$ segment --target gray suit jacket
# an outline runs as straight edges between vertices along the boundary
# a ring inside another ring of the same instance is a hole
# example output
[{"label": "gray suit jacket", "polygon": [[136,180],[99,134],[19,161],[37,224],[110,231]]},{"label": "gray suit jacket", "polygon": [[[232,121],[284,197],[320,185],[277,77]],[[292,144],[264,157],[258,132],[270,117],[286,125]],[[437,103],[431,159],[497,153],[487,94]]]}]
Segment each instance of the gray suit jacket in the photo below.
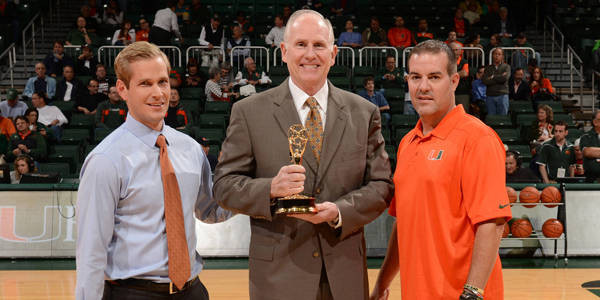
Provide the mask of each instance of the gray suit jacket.
[{"label": "gray suit jacket", "polygon": [[233,105],[227,136],[222,147],[222,155],[215,172],[214,194],[218,202],[222,207],[251,217],[251,239],[249,257],[250,281],[250,295],[252,299],[314,299],[317,294],[322,267],[326,270],[332,294],[335,299],[368,299],[368,287],[363,226],[378,217],[386,207],[386,202],[394,195],[389,160],[384,148],[384,140],[381,134],[381,119],[377,107],[359,96],[339,89],[329,83],[329,96],[321,158],[319,165],[309,148],[304,153],[303,165],[306,169],[305,194],[316,197],[316,202],[330,201],[336,203],[341,213],[342,228],[334,229],[326,223],[316,225],[290,217],[274,215],[270,201],[270,183],[281,167],[290,164],[290,159],[287,134],[290,125],[301,124],[289,90],[287,79],[280,86],[252,96]]}]

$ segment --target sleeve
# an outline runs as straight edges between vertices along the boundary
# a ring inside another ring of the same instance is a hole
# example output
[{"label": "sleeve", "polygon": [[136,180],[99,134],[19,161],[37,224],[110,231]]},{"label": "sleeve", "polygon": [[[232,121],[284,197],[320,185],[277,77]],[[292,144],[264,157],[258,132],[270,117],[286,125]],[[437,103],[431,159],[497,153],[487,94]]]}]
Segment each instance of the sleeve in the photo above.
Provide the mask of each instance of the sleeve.
[{"label": "sleeve", "polygon": [[471,138],[467,145],[463,155],[467,164],[463,166],[461,177],[461,188],[463,192],[463,203],[472,224],[477,224],[489,220],[497,218],[504,218],[507,222],[511,217],[511,211],[505,187],[505,153],[502,143],[497,135],[492,132],[488,133],[475,139]]},{"label": "sleeve", "polygon": [[389,104],[384,96],[384,94],[382,93],[380,93],[380,105],[378,106],[389,106]]},{"label": "sleeve", "polygon": [[[494,79],[495,83],[502,84],[506,82],[509,78],[511,74],[511,69],[509,65],[505,64],[505,66],[501,71],[503,72],[499,75],[501,76],[494,77]],[[502,73],[506,73],[505,75]]]},{"label": "sleeve", "polygon": [[51,77],[47,77],[48,81],[47,88],[48,98],[53,99],[56,93],[56,81],[55,79]]},{"label": "sleeve", "polygon": [[543,166],[547,165],[548,161],[548,153],[549,155],[548,146],[544,144],[541,146],[540,153],[538,160],[535,162],[539,165],[543,165]]},{"label": "sleeve", "polygon": [[24,89],[23,95],[27,96],[27,97],[31,98],[34,91],[34,82],[35,78],[29,78]]},{"label": "sleeve", "polygon": [[102,154],[96,154],[88,158],[82,168],[77,201],[77,227],[78,233],[76,247],[76,266],[77,272],[76,299],[102,299],[108,248],[113,235],[114,225],[114,216],[120,196],[118,171],[112,161]]},{"label": "sleeve", "polygon": [[491,77],[494,73],[494,69],[493,66],[489,66],[489,64],[484,70],[484,74],[481,79],[483,83],[487,86],[494,84],[494,82],[491,78]]},{"label": "sleeve", "polygon": [[265,43],[268,45],[272,45],[274,42],[274,28],[272,28],[269,32],[265,38]]},{"label": "sleeve", "polygon": [[31,150],[29,154],[36,160],[42,160],[46,158],[47,154],[47,146],[45,140],[40,134],[36,133],[34,133],[34,138],[36,142],[36,147],[32,149]]},{"label": "sleeve", "polygon": [[228,220],[232,215],[232,213],[220,207],[213,197],[212,188],[213,188],[212,175],[209,162],[206,156],[202,150],[198,149],[199,158],[202,164],[201,169],[201,178],[200,189],[198,193],[198,196],[195,207],[195,212],[196,218],[205,223],[216,223]]},{"label": "sleeve", "polygon": [[118,40],[119,32],[120,34],[120,29],[119,29],[115,31],[113,35],[112,42],[111,41],[112,45],[115,45]]},{"label": "sleeve", "polygon": [[172,12],[170,19],[172,31],[175,35],[177,38],[181,39],[182,37],[179,31],[179,27],[178,25],[176,13]]},{"label": "sleeve", "polygon": [[132,43],[136,41],[137,36],[135,30],[133,29],[132,28],[129,32],[129,33],[131,40]]},{"label": "sleeve", "polygon": [[545,78],[544,81],[544,88],[546,88],[547,89],[549,93],[554,94],[554,90],[552,85],[549,79],[547,78]]},{"label": "sleeve", "polygon": [[58,125],[61,126],[68,123],[68,121],[64,114],[62,113],[58,107],[55,107],[56,111],[56,117],[59,121]]},{"label": "sleeve", "polygon": [[205,25],[202,29],[202,30],[198,39],[198,40],[200,46],[205,46],[209,45],[209,42],[205,40],[206,34],[206,27]]}]

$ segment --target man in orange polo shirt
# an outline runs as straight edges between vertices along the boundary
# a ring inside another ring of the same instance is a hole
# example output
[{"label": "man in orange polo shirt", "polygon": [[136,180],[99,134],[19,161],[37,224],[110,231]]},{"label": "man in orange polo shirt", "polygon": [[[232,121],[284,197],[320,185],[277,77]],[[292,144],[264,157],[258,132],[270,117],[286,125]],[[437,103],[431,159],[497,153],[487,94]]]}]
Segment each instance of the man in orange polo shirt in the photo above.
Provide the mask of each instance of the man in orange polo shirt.
[{"label": "man in orange polo shirt", "polygon": [[399,146],[395,176],[395,196],[389,208],[390,214],[397,217],[384,262],[380,271],[371,299],[388,299],[390,281],[400,272],[402,299],[483,299],[490,300],[503,299],[503,285],[501,267],[498,251],[504,224],[511,216],[505,185],[504,165],[505,154],[501,141],[494,131],[475,118],[465,113],[463,105],[455,105],[454,93],[459,81],[455,55],[449,47],[440,41],[430,40],[419,44],[411,52],[408,63],[409,71],[407,78],[412,103],[420,116],[417,126],[404,137]]}]

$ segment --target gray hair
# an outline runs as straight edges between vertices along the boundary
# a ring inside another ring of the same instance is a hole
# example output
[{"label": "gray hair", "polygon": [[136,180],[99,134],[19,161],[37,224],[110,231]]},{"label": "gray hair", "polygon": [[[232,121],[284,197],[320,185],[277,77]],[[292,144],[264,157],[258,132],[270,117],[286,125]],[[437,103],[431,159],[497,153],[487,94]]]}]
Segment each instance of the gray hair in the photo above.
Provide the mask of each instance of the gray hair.
[{"label": "gray hair", "polygon": [[457,73],[456,57],[453,50],[446,44],[444,42],[436,40],[428,40],[420,43],[415,46],[410,53],[407,62],[407,66],[409,66],[410,59],[415,55],[424,53],[433,54],[445,53],[448,59],[447,67],[447,71],[448,75],[452,75]]},{"label": "gray hair", "polygon": [[324,22],[329,32],[329,40],[332,45],[334,44],[334,34],[332,25],[330,21],[318,12],[313,10],[307,9],[302,9],[294,12],[290,17],[285,28],[283,40],[286,42],[288,41],[291,28],[295,21],[299,18],[304,15],[312,15],[316,17],[320,21]]},{"label": "gray hair", "polygon": [[211,66],[208,73],[209,74],[209,78],[212,79],[216,78],[217,75],[220,74],[220,67],[216,66]]}]

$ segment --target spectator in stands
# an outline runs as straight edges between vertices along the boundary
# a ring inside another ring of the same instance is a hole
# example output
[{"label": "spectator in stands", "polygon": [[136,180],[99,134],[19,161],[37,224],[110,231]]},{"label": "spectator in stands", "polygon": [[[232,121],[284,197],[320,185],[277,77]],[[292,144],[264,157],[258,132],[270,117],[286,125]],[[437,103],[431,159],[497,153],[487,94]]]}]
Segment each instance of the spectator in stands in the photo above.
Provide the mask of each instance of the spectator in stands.
[{"label": "spectator in stands", "polygon": [[232,38],[227,41],[227,51],[228,55],[231,55],[232,59],[232,65],[238,68],[243,64],[244,59],[250,55],[250,49],[236,49],[232,51],[233,47],[247,47],[252,45],[249,39],[243,36],[242,28],[237,24],[232,25]]},{"label": "spectator in stands", "polygon": [[499,47],[500,47],[500,38],[498,34],[493,34],[490,36],[490,40],[487,46],[483,48],[486,55],[493,49]]},{"label": "spectator in stands", "polygon": [[362,36],[359,32],[354,32],[354,25],[352,20],[348,19],[345,23],[345,31],[341,33],[338,39],[337,45],[347,47],[357,48],[362,46]]},{"label": "spectator in stands", "polygon": [[525,75],[526,79],[528,82],[532,82],[532,75],[534,71],[535,68],[538,67],[537,60],[535,59],[531,59],[528,61],[527,70],[527,71]]},{"label": "spectator in stands", "polygon": [[211,167],[211,171],[214,172],[214,170],[218,162],[218,158],[214,155],[210,153],[209,154],[210,149],[210,145],[209,140],[204,137],[201,137],[197,139],[198,143],[202,146],[204,152],[207,157],[208,160]]},{"label": "spectator in stands", "polygon": [[261,86],[263,87],[271,83],[271,80],[264,71],[258,70],[255,62],[252,57],[247,57],[244,61],[244,68],[237,73],[235,80],[242,85],[251,84],[257,88]]},{"label": "spectator in stands", "polygon": [[284,26],[286,25],[293,11],[290,5],[284,5],[282,9],[282,17],[284,22]]},{"label": "spectator in stands", "polygon": [[529,141],[531,141],[540,144],[550,139],[554,136],[552,134],[554,125],[553,116],[553,111],[551,107],[547,105],[540,105],[537,110],[537,119],[533,121],[529,133]]},{"label": "spectator in stands", "polygon": [[188,23],[190,15],[190,9],[188,5],[186,5],[185,0],[177,0],[177,2],[174,13],[177,15],[178,23],[182,27],[184,23]]},{"label": "spectator in stands", "polygon": [[135,29],[132,28],[132,26],[131,21],[127,20],[125,20],[122,24],[120,29],[118,29],[114,32],[112,40],[112,45],[125,46],[126,46],[136,41],[136,34]]},{"label": "spectator in stands", "polygon": [[42,62],[38,62],[35,66],[35,72],[37,76],[30,77],[27,82],[24,90],[23,95],[28,98],[31,98],[33,93],[36,92],[42,93],[47,98],[52,98],[55,96],[56,88],[56,81],[54,78],[46,76],[46,67]]},{"label": "spectator in stands", "polygon": [[575,176],[577,177],[581,177],[585,176],[585,173],[583,165],[583,152],[581,151],[580,144],[581,138],[578,138],[574,141],[573,148],[575,155],[576,160],[575,167]]},{"label": "spectator in stands", "polygon": [[193,24],[206,24],[209,20],[209,9],[208,9],[202,5],[201,0],[192,0],[191,6],[190,9],[190,22]]},{"label": "spectator in stands", "polygon": [[404,48],[409,47],[415,44],[414,37],[412,33],[409,29],[405,27],[404,18],[399,16],[395,18],[395,27],[389,29],[388,34],[389,45],[395,47]]},{"label": "spectator in stands", "polygon": [[53,45],[53,49],[52,53],[50,53],[44,58],[43,62],[46,67],[46,75],[53,77],[61,74],[64,66],[68,65],[73,66],[74,64],[72,58],[64,53],[64,49],[63,42],[56,40]]},{"label": "spectator in stands", "polygon": [[39,114],[37,109],[35,108],[30,108],[25,112],[25,116],[28,118],[30,126],[30,130],[33,131],[37,132],[44,137],[47,145],[52,143],[55,142],[55,138],[52,133],[46,126],[38,121],[38,118]]},{"label": "spectator in stands", "polygon": [[213,47],[223,47],[225,39],[224,30],[220,22],[219,16],[215,14],[210,18],[210,23],[204,26],[201,32],[198,40],[200,46],[207,46],[209,51],[205,51],[202,55],[202,59],[201,66],[218,66],[219,60],[220,50],[213,50]]},{"label": "spectator in stands", "polygon": [[235,25],[239,25],[242,31],[242,35],[249,36],[253,36],[254,34],[254,28],[251,23],[247,16],[246,16],[244,12],[240,11],[238,11],[236,15],[236,18],[233,23]]},{"label": "spectator in stands", "polygon": [[272,48],[276,48],[280,46],[280,45],[283,41],[283,37],[285,29],[283,19],[281,15],[276,15],[274,19],[274,24],[275,26],[271,28],[271,29],[265,38],[265,43]]},{"label": "spectator in stands", "polygon": [[[476,49],[465,49],[464,53],[464,57],[469,61],[480,62],[482,65],[485,61],[486,55],[480,51]],[[477,48],[484,49],[480,42],[480,34],[476,33],[472,33],[472,34],[468,36],[465,40],[464,47]]]},{"label": "spectator in stands", "polygon": [[11,184],[19,184],[23,174],[36,173],[37,171],[35,167],[35,164],[32,158],[29,155],[23,154],[15,158],[14,164],[14,170],[10,172]]},{"label": "spectator in stands", "polygon": [[480,22],[480,14],[477,9],[477,3],[470,3],[467,9],[468,10],[464,10],[463,17],[468,20],[470,25],[472,25]]},{"label": "spectator in stands", "polygon": [[585,172],[586,182],[594,182],[600,179],[600,110],[596,110],[594,113],[593,124],[593,129],[588,132],[581,137],[580,146],[582,150],[583,154],[583,165]]},{"label": "spectator in stands", "polygon": [[77,28],[73,29],[68,33],[67,38],[65,43],[68,45],[87,45],[89,46],[97,44],[97,37],[95,33],[90,31],[86,28],[86,19],[82,16],[77,17]]},{"label": "spectator in stands", "polygon": [[171,69],[171,70],[169,73],[169,82],[171,87],[174,88],[180,88],[183,82],[182,80],[182,76],[179,72],[179,71],[175,69]]},{"label": "spectator in stands", "polygon": [[317,11],[323,15],[327,15],[327,11],[324,6],[323,2],[320,0],[295,0],[295,7],[298,9],[309,9]]},{"label": "spectator in stands", "polygon": [[207,101],[222,101],[229,102],[233,99],[237,99],[239,97],[239,93],[233,92],[223,92],[220,87],[218,81],[219,83],[221,71],[219,67],[214,67],[214,66],[209,69],[209,80],[206,82],[205,91]]},{"label": "spectator in stands", "polygon": [[502,38],[511,38],[514,34],[516,30],[514,25],[512,21],[508,17],[508,9],[505,7],[501,7],[498,15],[489,15],[490,21],[490,31],[493,33],[497,33]]},{"label": "spectator in stands", "polygon": [[21,30],[18,15],[17,5],[12,1],[4,0],[0,0],[0,24],[4,24],[12,26],[12,42],[16,43],[20,40]]},{"label": "spectator in stands", "polygon": [[54,106],[47,105],[47,99],[43,93],[34,92],[31,98],[33,106],[37,109],[38,113],[38,121],[47,127],[52,133],[52,137],[59,141],[62,136],[62,128],[61,126],[68,123],[68,120],[58,107]]},{"label": "spectator in stands", "polygon": [[554,100],[555,96],[553,87],[549,79],[544,77],[540,67],[535,67],[532,74],[532,79],[530,84],[531,90],[531,94],[533,103],[536,104],[542,101],[547,101]]},{"label": "spectator in stands", "polygon": [[457,66],[457,71],[459,75],[460,80],[458,85],[455,91],[455,104],[462,104],[464,109],[468,110],[470,102],[471,84],[469,77],[469,65],[467,61],[463,58],[463,50],[461,49],[462,45],[458,42],[453,42],[449,44],[449,46],[455,54]]},{"label": "spectator in stands", "polygon": [[406,82],[404,78],[404,71],[402,67],[396,67],[396,60],[394,56],[391,55],[386,57],[386,61],[384,69],[377,75],[375,80],[377,85],[384,89],[400,89],[404,91],[406,86]]},{"label": "spectator in stands", "polygon": [[472,83],[471,97],[470,108],[470,113],[475,116],[484,121],[487,114],[486,98],[487,98],[486,94],[487,86],[482,82],[482,78],[485,70],[485,66],[479,66],[476,73],[475,78]]},{"label": "spectator in stands", "polygon": [[15,119],[16,133],[12,134],[10,138],[10,150],[7,154],[6,158],[8,161],[12,161],[17,157],[23,154],[27,154],[37,161],[45,160],[47,155],[47,146],[44,138],[38,133],[29,129],[29,120],[24,116],[20,116]]},{"label": "spectator in stands", "polygon": [[102,22],[102,21],[99,15],[95,6],[85,5],[83,5],[80,9],[80,15],[85,19],[86,23],[86,27],[90,33],[94,32],[95,33],[96,32],[98,28],[98,24]]},{"label": "spectator in stands", "polygon": [[76,64],[76,75],[81,76],[91,76],[95,75],[95,69],[97,61],[91,48],[87,45],[83,45],[81,49],[82,53],[78,56]]},{"label": "spectator in stands", "polygon": [[[16,131],[16,130],[12,120],[11,119],[0,116],[0,139],[4,139],[5,141],[9,140],[11,135],[17,132]],[[3,135],[4,137],[1,136]]]},{"label": "spectator in stands", "polygon": [[123,22],[123,13],[119,7],[117,2],[113,0],[112,0],[110,1],[109,1],[107,6],[104,8],[103,17],[102,19],[104,24],[110,25],[114,27],[120,27]]},{"label": "spectator in stands", "polygon": [[7,92],[7,100],[0,102],[0,116],[8,119],[13,120],[18,116],[24,115],[28,107],[27,104],[19,100],[19,96],[17,91],[13,88],[9,88]]},{"label": "spectator in stands", "polygon": [[375,81],[373,76],[369,76],[364,79],[363,84],[364,90],[359,91],[359,95],[374,104],[379,108],[382,118],[382,122],[385,127],[389,126],[391,118],[390,112],[390,108],[389,104],[381,91],[375,91]]},{"label": "spectator in stands", "polygon": [[527,182],[539,182],[539,178],[528,168],[522,168],[522,159],[520,158],[521,154],[517,151],[513,150],[508,150],[506,153],[506,163],[505,161],[506,169],[506,183]]},{"label": "spectator in stands", "polygon": [[181,35],[177,21],[177,17],[174,11],[175,11],[176,2],[173,0],[168,0],[167,3],[167,7],[156,12],[153,25],[150,30],[149,37],[149,42],[153,43],[157,45],[171,45],[171,37],[176,36],[183,44],[183,39]]},{"label": "spectator in stands", "polygon": [[115,86],[111,86],[109,89],[108,100],[98,104],[95,117],[96,128],[102,128],[112,130],[118,127],[125,122],[128,110],[126,103],[122,100]]},{"label": "spectator in stands", "polygon": [[350,15],[354,15],[356,11],[356,7],[357,5],[356,0],[335,0],[332,4],[331,9],[331,13],[336,16]]},{"label": "spectator in stands", "polygon": [[148,41],[148,40],[150,29],[148,21],[144,18],[140,18],[139,21],[139,27],[140,27],[135,33],[135,41]]},{"label": "spectator in stands", "polygon": [[99,85],[97,80],[91,79],[88,84],[87,89],[88,87],[88,92],[83,95],[79,98],[75,100],[76,106],[76,111],[80,112],[87,115],[96,115],[96,110],[99,104],[107,100],[107,96],[104,94],[99,92]]},{"label": "spectator in stands", "polygon": [[463,10],[459,9],[456,9],[454,17],[452,23],[450,27],[454,31],[455,31],[458,37],[464,38],[467,34],[468,33],[470,28],[470,24],[468,20],[463,17]]},{"label": "spectator in stands", "polygon": [[205,79],[199,71],[199,68],[195,59],[190,59],[188,62],[187,68],[187,72],[185,75],[185,87],[203,87],[205,84]]},{"label": "spectator in stands", "polygon": [[467,11],[470,6],[474,4],[475,5],[475,9],[478,14],[482,14],[483,12],[482,7],[478,1],[476,0],[464,0],[466,1],[461,1],[458,6],[458,8],[464,11]]},{"label": "spectator in stands", "polygon": [[460,47],[464,47],[463,46],[461,42],[457,40],[457,36],[456,31],[452,30],[448,33],[448,36],[446,40],[446,41],[443,42],[449,45],[454,42],[455,42],[459,43]]},{"label": "spectator in stands", "polygon": [[426,19],[422,18],[420,20],[419,18],[417,32],[415,37],[415,41],[417,44],[423,41],[427,40],[434,39],[434,37],[433,33],[428,32],[428,23]]},{"label": "spectator in stands", "polygon": [[98,92],[107,95],[108,93],[109,86],[115,85],[116,83],[113,77],[107,76],[107,74],[106,67],[102,64],[97,64],[94,78],[97,82],[99,86],[98,87]]},{"label": "spectator in stands", "polygon": [[223,62],[220,67],[221,73],[219,82],[218,82],[221,87],[222,91],[227,92],[233,91],[234,87],[235,86],[239,84],[239,81],[235,79],[235,74],[233,74],[231,65],[225,62]]},{"label": "spectator in stands", "polygon": [[63,78],[57,85],[56,97],[56,101],[76,101],[86,93],[84,84],[78,79],[75,76],[74,70],[72,66],[65,66],[63,69]]},{"label": "spectator in stands", "polygon": [[576,161],[575,152],[572,145],[565,139],[568,134],[568,125],[563,121],[558,121],[554,126],[554,137],[542,144],[537,162],[543,183],[556,183],[557,178],[568,177],[574,177],[575,171],[575,165]]},{"label": "spectator in stands", "polygon": [[511,73],[510,66],[504,63],[503,52],[502,48],[497,48],[493,51],[492,58],[493,64],[486,66],[482,80],[487,87],[486,93],[487,99],[486,98],[487,113],[493,115],[507,115],[509,107],[508,86],[508,79]]},{"label": "spectator in stands", "polygon": [[164,120],[166,125],[179,130],[185,129],[189,124],[192,120],[191,115],[184,107],[180,102],[179,93],[177,89],[171,88],[169,103],[169,107],[165,116]]},{"label": "spectator in stands", "polygon": [[[512,55],[512,62],[511,66],[513,69],[520,68],[526,68],[528,64],[528,60],[534,58],[538,61],[540,60],[540,54],[536,52],[532,53],[524,49],[519,49],[514,51]],[[517,36],[513,45],[515,47],[524,47],[533,48],[533,45],[527,42],[527,38],[524,32],[520,32]],[[532,54],[534,57],[530,57]]]},{"label": "spectator in stands", "polygon": [[362,44],[365,46],[388,46],[387,39],[387,35],[384,29],[380,27],[380,23],[378,17],[371,17],[370,27],[364,30],[362,34]]},{"label": "spectator in stands", "polygon": [[521,68],[517,68],[509,81],[509,99],[517,101],[529,101],[531,92],[530,89],[529,84],[524,78],[524,70]]}]

